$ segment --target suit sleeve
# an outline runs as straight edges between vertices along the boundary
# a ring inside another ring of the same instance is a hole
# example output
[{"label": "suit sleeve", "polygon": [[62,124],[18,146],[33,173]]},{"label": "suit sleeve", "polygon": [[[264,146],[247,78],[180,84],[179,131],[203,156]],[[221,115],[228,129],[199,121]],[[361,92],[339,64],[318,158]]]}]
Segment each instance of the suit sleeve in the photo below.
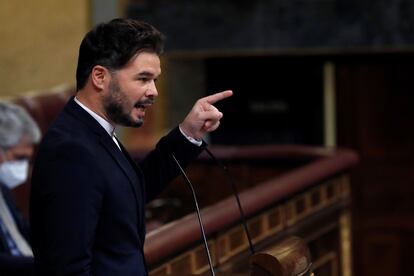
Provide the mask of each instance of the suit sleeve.
[{"label": "suit sleeve", "polygon": [[17,207],[14,200],[13,196],[8,188],[2,187],[2,190],[3,196],[12,215],[20,232],[26,240],[26,241],[30,243],[30,229],[28,221],[22,214],[18,208]]},{"label": "suit sleeve", "polygon": [[17,256],[13,256],[7,253],[0,253],[0,275],[16,276],[27,275],[25,276],[34,275],[33,257]]},{"label": "suit sleeve", "polygon": [[178,127],[176,127],[168,134],[162,138],[157,144],[155,150],[150,153],[140,164],[144,174],[146,185],[146,201],[148,202],[158,195],[167,184],[180,174],[180,172],[172,157],[172,153],[176,157],[182,167],[186,167],[192,161],[203,151],[206,145],[204,142],[201,146],[195,145],[188,141],[188,139],[183,136]]},{"label": "suit sleeve", "polygon": [[103,197],[103,185],[104,181],[98,170],[94,156],[86,147],[68,142],[53,149],[48,148],[46,157],[40,154],[35,166],[32,182],[31,212],[32,245],[35,257],[35,264],[37,272],[41,275],[91,275],[92,246]]}]

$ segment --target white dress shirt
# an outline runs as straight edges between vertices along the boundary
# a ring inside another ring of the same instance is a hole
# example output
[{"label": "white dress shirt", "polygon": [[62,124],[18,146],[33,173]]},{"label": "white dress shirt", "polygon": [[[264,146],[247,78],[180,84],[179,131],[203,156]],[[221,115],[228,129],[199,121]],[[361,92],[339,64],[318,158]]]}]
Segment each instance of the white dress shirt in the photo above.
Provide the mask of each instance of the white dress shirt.
[{"label": "white dress shirt", "polygon": [[75,97],[74,99],[77,104],[78,104],[96,120],[106,131],[110,136],[119,149],[121,150],[120,146],[116,138],[115,137],[115,126],[111,125],[110,123],[93,111],[87,107],[83,104]]}]

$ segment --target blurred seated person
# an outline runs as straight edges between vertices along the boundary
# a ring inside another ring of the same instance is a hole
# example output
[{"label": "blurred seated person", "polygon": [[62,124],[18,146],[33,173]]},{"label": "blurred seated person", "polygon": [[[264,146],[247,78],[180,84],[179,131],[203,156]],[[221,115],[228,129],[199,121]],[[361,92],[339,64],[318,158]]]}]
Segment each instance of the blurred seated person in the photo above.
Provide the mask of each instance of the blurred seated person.
[{"label": "blurred seated person", "polygon": [[24,109],[13,104],[0,101],[0,275],[8,276],[17,275],[21,276],[28,275],[33,275],[33,254],[29,242],[29,228],[28,221],[23,218],[21,214],[17,209],[11,194],[12,189],[27,181],[29,170],[29,160],[33,153],[33,144],[39,142],[41,136],[39,128],[34,121]]}]

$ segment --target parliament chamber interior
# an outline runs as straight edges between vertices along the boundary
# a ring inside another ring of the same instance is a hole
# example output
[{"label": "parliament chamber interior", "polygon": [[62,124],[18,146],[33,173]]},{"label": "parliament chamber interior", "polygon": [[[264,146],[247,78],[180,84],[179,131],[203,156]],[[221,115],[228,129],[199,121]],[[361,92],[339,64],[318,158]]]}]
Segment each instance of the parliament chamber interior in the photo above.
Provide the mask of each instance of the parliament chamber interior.
[{"label": "parliament chamber interior", "polygon": [[[384,35],[354,30],[367,22],[353,18],[352,10],[363,18],[375,18],[377,25],[386,24],[379,19],[388,7],[380,6],[366,16],[358,13],[371,5],[340,1],[315,1],[314,5],[272,0],[255,2],[203,1],[167,3],[163,1],[106,1],[124,9],[123,16],[146,20],[166,31],[167,43],[162,59],[163,75],[157,84],[160,94],[156,104],[147,112],[145,125],[137,129],[119,128],[119,137],[134,159],[138,161],[148,153],[162,135],[183,119],[195,99],[229,88],[235,92],[233,97],[216,105],[224,114],[219,130],[207,136],[208,148],[220,163],[216,163],[205,151],[185,170],[196,191],[212,263],[218,275],[248,275],[253,270],[268,266],[272,262],[251,253],[251,244],[256,252],[271,252],[268,256],[282,257],[276,253],[280,245],[290,249],[302,242],[309,260],[304,267],[319,276],[411,275],[411,262],[414,257],[414,133],[412,125],[414,121],[414,21],[406,18],[402,8],[393,2],[392,7],[399,7],[400,26],[384,30]],[[147,228],[145,253],[150,275],[210,275],[210,267],[198,222],[192,195],[184,178],[179,176],[146,208]],[[0,97],[24,107],[36,121],[44,133],[70,97],[76,94],[73,83],[66,81],[63,85],[34,87],[10,94],[5,91]],[[12,191],[20,208],[28,218],[30,181]],[[95,0],[89,2],[84,21],[98,20],[108,15],[108,9],[98,8]],[[236,185],[251,240],[250,245],[232,185]],[[287,271],[289,266],[280,261],[281,271],[253,275],[300,275]],[[400,1],[407,8],[414,12],[414,5],[407,1]],[[343,33],[336,37],[327,24]],[[399,33],[399,38],[389,37],[391,31]],[[298,24],[310,18],[318,22]],[[332,13],[347,19],[337,21]],[[370,25],[365,30],[381,31]],[[205,19],[192,19],[194,14]]]}]

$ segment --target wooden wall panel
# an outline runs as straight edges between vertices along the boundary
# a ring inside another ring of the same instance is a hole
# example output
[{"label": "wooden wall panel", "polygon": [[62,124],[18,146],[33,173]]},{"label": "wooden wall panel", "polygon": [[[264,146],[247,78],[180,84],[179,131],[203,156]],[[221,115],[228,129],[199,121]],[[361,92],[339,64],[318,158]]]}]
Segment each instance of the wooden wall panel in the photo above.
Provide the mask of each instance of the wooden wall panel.
[{"label": "wooden wall panel", "polygon": [[353,186],[354,248],[355,275],[411,275],[411,263],[406,261],[414,259],[414,228],[407,227],[407,220],[413,220],[414,210],[414,156],[414,130],[412,126],[414,121],[414,83],[411,78],[414,74],[414,55],[409,53],[401,54],[358,55],[337,63],[338,145],[353,148],[360,154],[361,162],[353,172],[351,182]]}]

